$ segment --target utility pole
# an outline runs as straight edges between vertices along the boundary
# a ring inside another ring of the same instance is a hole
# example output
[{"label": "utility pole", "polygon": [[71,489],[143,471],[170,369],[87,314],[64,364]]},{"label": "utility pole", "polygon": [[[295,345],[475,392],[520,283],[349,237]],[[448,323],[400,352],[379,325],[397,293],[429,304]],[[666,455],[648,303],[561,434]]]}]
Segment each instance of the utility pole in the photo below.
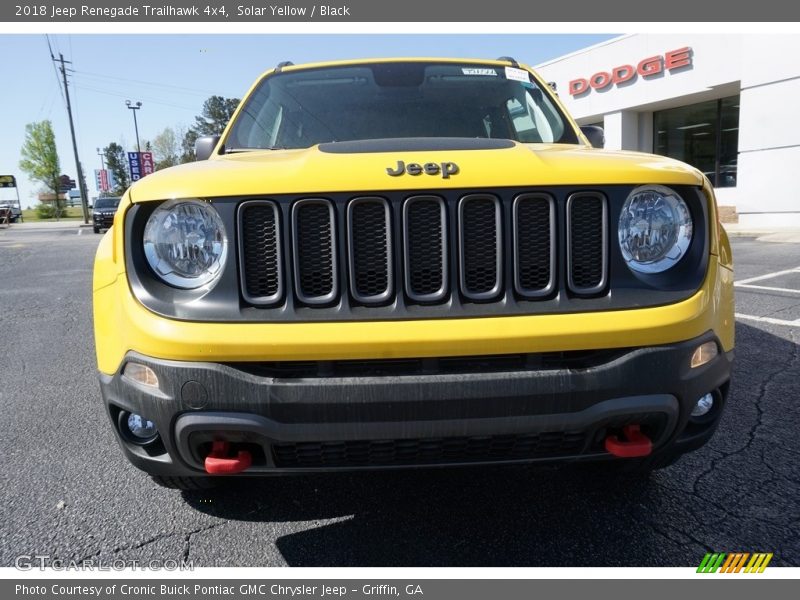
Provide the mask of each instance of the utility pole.
[{"label": "utility pole", "polygon": [[[89,217],[87,204],[88,198],[86,187],[78,152],[74,126],[70,100],[65,64],[71,64],[71,61],[65,61],[63,55],[59,53],[59,59],[57,60],[51,55],[52,60],[61,64],[60,69],[62,74],[67,108],[77,173],[77,179],[81,196],[81,200],[85,225],[89,223]],[[58,195],[58,191],[56,189],[56,199]]]}]

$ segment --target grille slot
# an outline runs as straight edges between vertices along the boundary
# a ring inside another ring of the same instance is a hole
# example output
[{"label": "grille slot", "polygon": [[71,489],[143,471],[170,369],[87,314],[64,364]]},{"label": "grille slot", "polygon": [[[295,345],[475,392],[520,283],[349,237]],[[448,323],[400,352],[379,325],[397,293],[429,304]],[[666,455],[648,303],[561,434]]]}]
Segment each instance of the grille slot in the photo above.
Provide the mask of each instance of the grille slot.
[{"label": "grille slot", "polygon": [[294,203],[292,211],[292,223],[294,256],[295,293],[301,302],[314,305],[331,303],[338,296],[338,275],[336,249],[335,214],[332,202],[322,199],[303,199]]},{"label": "grille slot", "polygon": [[470,195],[461,199],[459,203],[460,274],[460,283],[462,294],[472,300],[489,300],[496,297],[501,288],[502,232],[502,214],[500,202],[496,197],[485,195]]},{"label": "grille slot", "polygon": [[485,462],[573,456],[582,453],[586,440],[586,432],[581,431],[553,432],[484,436],[372,440],[279,443],[272,446],[276,466],[286,468],[357,467],[413,465],[470,462]]},{"label": "grille slot", "polygon": [[249,201],[242,204],[239,209],[239,239],[241,260],[240,264],[242,293],[246,301],[254,304],[267,305],[280,301],[283,295],[284,281],[283,276],[279,210],[275,202],[265,201]]},{"label": "grille slot", "polygon": [[403,226],[405,257],[405,283],[407,296],[413,301],[422,303],[443,301],[448,292],[448,268],[446,207],[443,199],[433,196],[416,196],[406,200],[403,209]]},{"label": "grille slot", "polygon": [[349,258],[350,288],[353,298],[362,303],[378,303],[386,301],[393,296],[392,240],[389,203],[383,198],[366,197],[353,199],[348,206],[348,222],[349,234],[348,238]]},{"label": "grille slot", "polygon": [[514,267],[515,289],[518,294],[530,298],[540,297],[550,294],[555,286],[555,203],[551,197],[543,194],[525,194],[515,198],[513,209],[514,257]]},{"label": "grille slot", "polygon": [[605,197],[596,193],[577,193],[571,195],[567,201],[567,270],[568,286],[574,293],[589,295],[599,293],[605,288],[607,279],[607,231],[608,211]]}]

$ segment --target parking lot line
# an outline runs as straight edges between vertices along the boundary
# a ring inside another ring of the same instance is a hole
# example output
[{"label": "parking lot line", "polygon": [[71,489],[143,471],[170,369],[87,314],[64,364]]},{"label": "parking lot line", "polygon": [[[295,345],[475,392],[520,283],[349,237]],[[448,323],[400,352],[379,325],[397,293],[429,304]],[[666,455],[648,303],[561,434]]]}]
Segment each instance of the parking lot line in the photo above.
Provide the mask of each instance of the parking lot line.
[{"label": "parking lot line", "polygon": [[792,321],[768,317],[764,317],[739,313],[735,313],[735,318],[740,319],[747,320],[791,327],[800,327],[800,319]]},{"label": "parking lot line", "polygon": [[800,289],[786,288],[775,287],[754,285],[735,283],[735,288],[746,289],[750,289],[770,291],[784,292],[791,293],[800,293]]},{"label": "parking lot line", "polygon": [[774,272],[773,272],[758,276],[749,278],[735,282],[734,286],[742,286],[759,281],[776,277],[783,275],[800,272],[800,267],[795,267],[795,268]]}]

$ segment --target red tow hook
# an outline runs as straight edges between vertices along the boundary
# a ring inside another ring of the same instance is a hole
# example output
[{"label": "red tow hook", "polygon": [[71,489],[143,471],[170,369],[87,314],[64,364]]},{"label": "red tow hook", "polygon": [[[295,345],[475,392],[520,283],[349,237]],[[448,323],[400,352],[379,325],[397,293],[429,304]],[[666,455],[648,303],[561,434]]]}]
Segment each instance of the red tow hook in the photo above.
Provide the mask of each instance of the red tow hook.
[{"label": "red tow hook", "polygon": [[648,456],[652,451],[652,441],[640,431],[640,426],[636,423],[622,428],[622,432],[625,440],[621,440],[617,435],[609,435],[605,440],[605,448],[611,454],[617,457],[624,458],[628,458]]},{"label": "red tow hook", "polygon": [[251,466],[252,462],[252,457],[249,451],[243,450],[239,450],[236,457],[229,457],[230,445],[227,441],[214,441],[211,452],[205,458],[204,465],[206,472],[210,474],[236,474],[245,470]]}]

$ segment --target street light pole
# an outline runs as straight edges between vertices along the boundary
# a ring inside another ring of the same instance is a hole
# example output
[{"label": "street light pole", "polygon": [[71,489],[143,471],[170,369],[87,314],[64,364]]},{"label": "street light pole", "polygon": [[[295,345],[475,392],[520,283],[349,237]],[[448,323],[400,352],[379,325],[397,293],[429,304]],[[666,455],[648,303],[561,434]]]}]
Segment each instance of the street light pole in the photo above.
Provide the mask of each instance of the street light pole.
[{"label": "street light pole", "polygon": [[103,152],[102,153],[100,147],[96,148],[98,156],[101,158],[101,170],[105,170],[105,164],[104,160],[105,156]]},{"label": "street light pole", "polygon": [[142,105],[142,102],[138,101],[136,103],[132,103],[130,100],[126,100],[126,105],[129,109],[133,111],[134,122],[135,128],[137,148],[137,152],[141,153],[139,138],[137,117],[135,112],[140,109]]}]

